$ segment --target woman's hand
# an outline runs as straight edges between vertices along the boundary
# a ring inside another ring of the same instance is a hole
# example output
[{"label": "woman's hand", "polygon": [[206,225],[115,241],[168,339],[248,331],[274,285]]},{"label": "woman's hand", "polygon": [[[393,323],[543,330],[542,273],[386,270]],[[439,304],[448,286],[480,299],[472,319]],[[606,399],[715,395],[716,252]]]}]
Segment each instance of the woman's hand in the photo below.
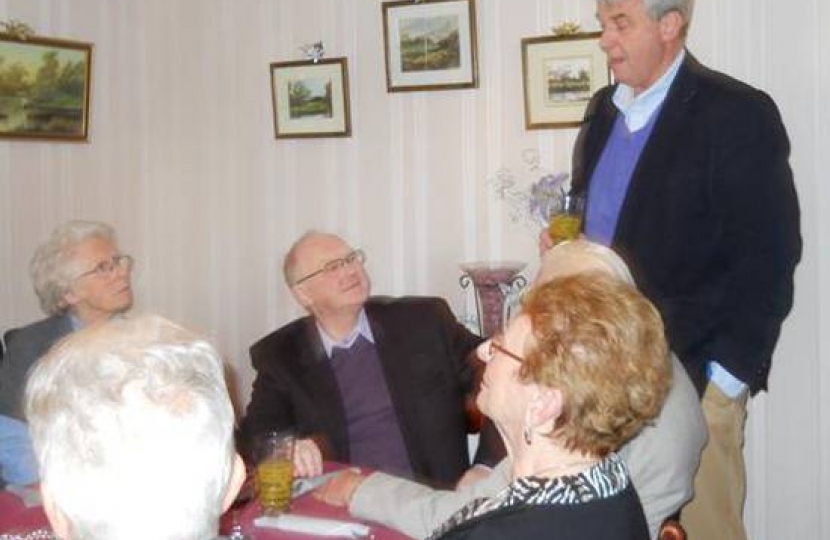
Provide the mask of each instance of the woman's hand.
[{"label": "woman's hand", "polygon": [[366,477],[362,475],[359,469],[351,468],[341,472],[314,492],[314,497],[328,504],[341,507],[349,505],[354,493]]},{"label": "woman's hand", "polygon": [[311,438],[299,439],[295,441],[294,454],[294,475],[297,477],[312,477],[321,474],[323,470],[323,463],[321,451],[315,442]]}]

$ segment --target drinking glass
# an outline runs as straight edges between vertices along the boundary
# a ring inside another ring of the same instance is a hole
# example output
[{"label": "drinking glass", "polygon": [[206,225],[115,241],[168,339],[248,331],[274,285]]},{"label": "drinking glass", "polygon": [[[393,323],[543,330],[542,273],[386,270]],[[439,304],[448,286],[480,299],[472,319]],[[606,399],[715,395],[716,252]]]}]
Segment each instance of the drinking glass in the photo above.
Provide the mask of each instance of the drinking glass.
[{"label": "drinking glass", "polygon": [[571,194],[563,197],[559,205],[554,210],[548,226],[548,233],[554,245],[563,241],[577,239],[581,231],[584,206],[584,198],[580,195]]},{"label": "drinking glass", "polygon": [[268,432],[259,437],[257,448],[257,463],[255,472],[257,497],[264,515],[274,516],[288,511],[290,502],[293,477],[293,455],[295,438],[292,432]]}]

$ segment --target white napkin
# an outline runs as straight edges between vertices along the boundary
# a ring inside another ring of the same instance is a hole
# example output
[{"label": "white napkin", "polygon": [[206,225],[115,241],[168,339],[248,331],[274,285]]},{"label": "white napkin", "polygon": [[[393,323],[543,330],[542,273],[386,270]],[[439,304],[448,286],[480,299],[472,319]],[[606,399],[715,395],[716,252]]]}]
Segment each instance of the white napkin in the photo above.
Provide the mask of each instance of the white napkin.
[{"label": "white napkin", "polygon": [[369,527],[363,524],[338,520],[318,518],[289,514],[283,514],[275,517],[267,516],[258,517],[254,521],[254,526],[268,528],[274,528],[286,531],[321,536],[332,536],[356,538],[368,536],[369,532]]}]

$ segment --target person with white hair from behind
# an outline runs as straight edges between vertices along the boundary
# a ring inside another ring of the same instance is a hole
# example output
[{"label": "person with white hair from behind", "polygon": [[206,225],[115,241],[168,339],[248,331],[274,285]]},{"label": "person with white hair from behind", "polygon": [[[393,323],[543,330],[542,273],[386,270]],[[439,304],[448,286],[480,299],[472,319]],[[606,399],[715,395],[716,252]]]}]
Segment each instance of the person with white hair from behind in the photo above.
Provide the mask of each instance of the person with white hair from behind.
[{"label": "person with white hair from behind", "polygon": [[200,337],[158,316],[145,315],[135,318],[116,318],[81,330],[64,339],[36,364],[26,385],[24,405],[41,474],[41,492],[46,513],[57,537],[67,540],[207,540],[217,536],[219,518],[235,497],[245,477],[244,466],[233,445],[234,416],[224,377],[223,363],[214,348]]}]

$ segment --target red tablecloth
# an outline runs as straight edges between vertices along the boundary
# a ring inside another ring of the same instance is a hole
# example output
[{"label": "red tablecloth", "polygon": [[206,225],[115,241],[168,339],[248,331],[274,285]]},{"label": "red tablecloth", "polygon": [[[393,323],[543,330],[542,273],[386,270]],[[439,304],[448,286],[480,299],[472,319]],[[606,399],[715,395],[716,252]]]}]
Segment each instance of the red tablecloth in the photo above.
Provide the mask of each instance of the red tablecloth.
[{"label": "red tablecloth", "polygon": [[18,496],[7,491],[0,490],[0,533],[22,532],[32,530],[39,528],[48,528],[48,522],[41,506],[35,506],[28,509]]},{"label": "red tablecloth", "polygon": [[[48,522],[42,508],[38,506],[27,509],[19,497],[6,491],[0,491],[0,533],[21,533],[39,528],[48,528]],[[239,520],[245,533],[255,540],[308,540],[322,537],[293,533],[288,533],[273,529],[258,528],[253,525],[253,521],[260,513],[259,506],[254,500],[239,509]],[[345,509],[332,507],[313,498],[309,493],[292,502],[291,512],[298,515],[354,521],[358,520],[349,516]],[[367,523],[375,540],[410,540],[407,536],[382,526],[371,523]],[[232,522],[232,512],[228,512],[222,519],[221,530],[223,534],[229,533]]]}]

